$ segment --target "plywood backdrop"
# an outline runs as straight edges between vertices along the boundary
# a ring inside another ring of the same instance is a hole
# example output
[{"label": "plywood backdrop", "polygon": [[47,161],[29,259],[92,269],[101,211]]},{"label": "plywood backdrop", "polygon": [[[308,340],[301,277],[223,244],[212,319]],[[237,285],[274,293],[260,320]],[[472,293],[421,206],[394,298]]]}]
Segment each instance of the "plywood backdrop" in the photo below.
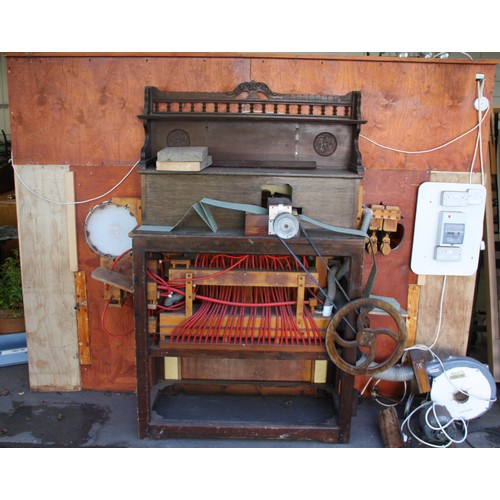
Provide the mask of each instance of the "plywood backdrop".
[{"label": "plywood backdrop", "polygon": [[[240,82],[249,80],[264,81],[276,93],[342,94],[359,89],[362,94],[362,113],[367,122],[362,128],[360,147],[366,169],[363,200],[366,205],[381,203],[401,206],[405,236],[400,248],[387,257],[378,257],[378,274],[373,293],[394,297],[405,309],[407,305],[408,285],[418,283],[409,266],[417,189],[420,184],[428,180],[431,171],[469,172],[477,136],[472,133],[444,148],[423,155],[395,152],[373,144],[370,140],[404,151],[428,150],[446,143],[477,124],[477,112],[472,106],[477,93],[476,73],[484,73],[486,79],[485,96],[492,100],[495,62],[406,60],[374,58],[340,58],[317,56],[216,54],[159,56],[40,55],[34,56],[9,55],[7,59],[13,154],[16,164],[68,164],[75,175],[75,196],[79,201],[100,195],[116,184],[138,159],[144,139],[143,125],[137,116],[143,112],[144,87],[148,85],[171,91],[231,91]],[[133,335],[127,335],[133,326],[133,315],[129,306],[105,316],[108,330],[125,336],[110,337],[100,329],[100,315],[104,306],[102,284],[89,279],[88,295],[92,364],[81,368],[82,386],[87,389],[135,390],[135,360]],[[85,243],[82,226],[87,213],[97,202],[76,206],[78,267],[89,274],[99,263],[99,259]],[[140,176],[135,172],[111,195],[116,196],[140,196]],[[56,249],[47,250],[45,240],[37,243],[37,254],[47,256]],[[52,290],[46,301],[60,301],[66,290]],[[418,314],[434,318],[436,312],[421,305]],[[50,222],[50,210],[41,209],[38,217]],[[44,322],[43,303],[37,311],[29,311]],[[488,139],[489,119],[483,125],[483,143]],[[36,266],[44,266],[44,259],[39,259]],[[371,264],[367,257],[367,272]]]}]

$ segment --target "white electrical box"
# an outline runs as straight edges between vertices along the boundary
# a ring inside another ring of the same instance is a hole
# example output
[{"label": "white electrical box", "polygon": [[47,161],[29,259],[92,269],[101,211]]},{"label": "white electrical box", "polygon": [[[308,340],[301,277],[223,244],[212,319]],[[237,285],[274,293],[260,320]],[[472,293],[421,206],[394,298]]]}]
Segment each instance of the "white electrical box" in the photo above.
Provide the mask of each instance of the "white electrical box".
[{"label": "white electrical box", "polygon": [[444,275],[467,276],[474,274],[477,269],[483,234],[483,225],[486,197],[486,190],[484,186],[476,184],[427,182],[419,186],[411,262],[411,268],[414,273],[424,275]]}]

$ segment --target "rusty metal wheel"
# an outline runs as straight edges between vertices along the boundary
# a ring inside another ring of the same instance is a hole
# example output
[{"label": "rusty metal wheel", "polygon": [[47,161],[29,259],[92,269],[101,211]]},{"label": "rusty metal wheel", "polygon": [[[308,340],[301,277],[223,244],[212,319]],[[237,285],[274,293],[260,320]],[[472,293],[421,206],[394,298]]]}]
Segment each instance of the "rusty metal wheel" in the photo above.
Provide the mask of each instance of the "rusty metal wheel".
[{"label": "rusty metal wheel", "polygon": [[[371,376],[386,370],[395,364],[403,353],[407,337],[406,322],[397,309],[386,301],[381,299],[361,298],[350,302],[338,310],[328,324],[325,339],[327,352],[334,364],[344,371],[352,375],[364,375]],[[396,325],[396,331],[386,328],[371,329],[368,315],[375,309],[379,309],[391,316]],[[386,359],[377,361],[376,343],[377,337],[385,335],[393,339],[396,343],[394,350]],[[348,339],[339,327],[345,327],[352,312],[355,317],[356,325],[353,339]],[[346,360],[344,354],[345,349],[355,349],[362,351],[362,360],[350,362]]]}]

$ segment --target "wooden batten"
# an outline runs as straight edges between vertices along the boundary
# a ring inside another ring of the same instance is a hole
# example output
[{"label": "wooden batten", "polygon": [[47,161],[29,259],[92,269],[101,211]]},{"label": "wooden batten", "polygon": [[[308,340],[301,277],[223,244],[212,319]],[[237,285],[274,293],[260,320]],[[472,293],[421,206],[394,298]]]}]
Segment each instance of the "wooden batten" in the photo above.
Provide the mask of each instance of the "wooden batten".
[{"label": "wooden batten", "polygon": [[92,360],[90,346],[90,334],[89,327],[88,306],[87,285],[86,274],[80,271],[75,273],[76,304],[75,305],[77,313],[78,345],[81,365],[91,365]]},{"label": "wooden batten", "polygon": [[407,330],[408,331],[407,346],[413,346],[416,340],[418,319],[418,310],[420,291],[420,287],[417,283],[417,285],[409,285],[408,290],[408,304],[407,308],[408,316],[406,320]]},{"label": "wooden batten", "polygon": [[74,180],[74,172],[66,172],[65,176],[66,190],[66,197],[67,203],[66,207],[67,213],[66,215],[67,219],[68,245],[69,269],[74,272],[79,271],[78,258],[77,239],[76,216],[75,193]]}]

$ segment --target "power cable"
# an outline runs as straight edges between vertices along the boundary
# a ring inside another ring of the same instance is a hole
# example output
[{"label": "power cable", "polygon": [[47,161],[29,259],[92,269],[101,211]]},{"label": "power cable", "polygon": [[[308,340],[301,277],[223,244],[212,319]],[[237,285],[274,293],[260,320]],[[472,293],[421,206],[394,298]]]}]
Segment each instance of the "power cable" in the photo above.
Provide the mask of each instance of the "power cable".
[{"label": "power cable", "polygon": [[27,184],[22,178],[14,165],[13,161],[11,161],[12,166],[14,173],[16,177],[25,188],[34,195],[39,198],[47,202],[54,204],[67,206],[70,205],[75,205],[84,204],[98,200],[105,197],[115,190],[130,176],[137,165],[139,164],[140,160],[138,160],[130,169],[122,179],[114,186],[103,194],[86,200],[76,201],[70,201],[72,202],[56,200],[48,198],[38,193]]}]

